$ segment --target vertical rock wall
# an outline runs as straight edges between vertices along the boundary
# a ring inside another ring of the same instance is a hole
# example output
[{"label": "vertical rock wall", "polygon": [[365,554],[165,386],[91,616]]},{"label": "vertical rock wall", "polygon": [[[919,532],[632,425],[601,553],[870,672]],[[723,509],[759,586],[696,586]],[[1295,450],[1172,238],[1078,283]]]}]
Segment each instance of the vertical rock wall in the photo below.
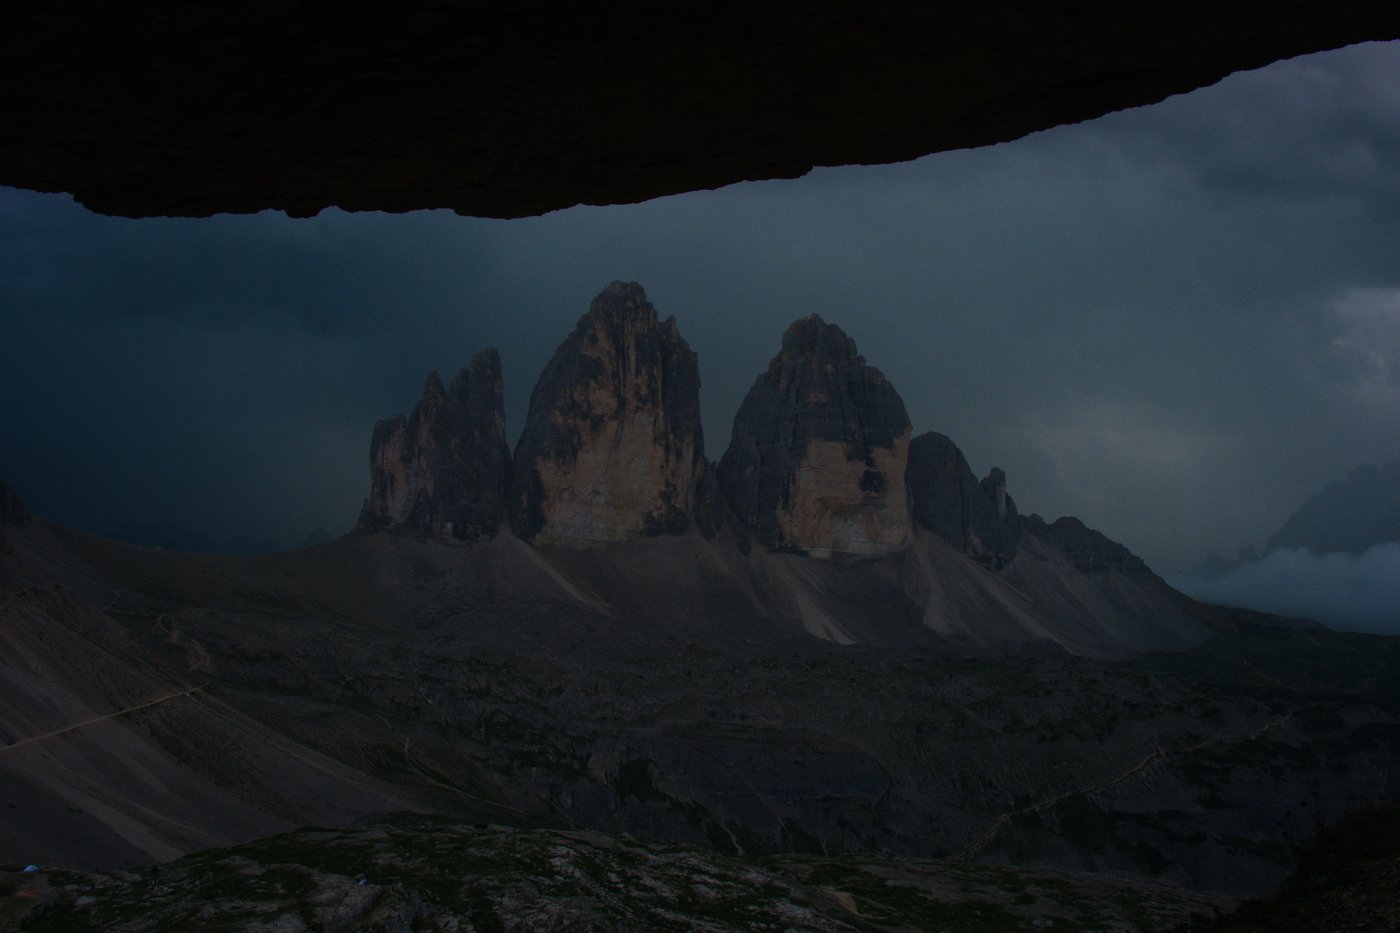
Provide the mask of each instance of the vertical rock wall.
[{"label": "vertical rock wall", "polygon": [[1003,471],[995,467],[979,483],[958,447],[945,435],[928,432],[913,439],[910,445],[907,477],[913,519],[974,559],[993,569],[1000,569],[1014,557],[1021,530],[1021,523],[1014,501],[1006,492],[1006,479]]},{"label": "vertical rock wall", "polygon": [[520,537],[544,544],[576,546],[684,531],[691,524],[697,484],[705,467],[699,404],[699,375],[696,355],[680,335],[673,318],[661,323],[639,284],[614,282],[599,294],[548,364],[532,393],[527,422],[516,449],[509,499],[513,526]]},{"label": "vertical rock wall", "polygon": [[758,541],[771,548],[823,553],[881,554],[899,550],[907,544],[911,530],[905,482],[910,423],[902,400],[884,376],[858,355],[854,342],[839,328],[814,315],[791,325],[784,335],[782,350],[752,387],[735,417],[731,443],[719,466],[720,484],[730,507]]},{"label": "vertical rock wall", "polygon": [[371,493],[362,514],[361,527],[453,539],[479,539],[493,536],[504,520],[506,486],[511,459],[505,436],[501,362],[494,348],[479,352],[446,389],[436,373],[429,374],[419,403],[407,418],[403,416],[376,423],[371,444]]}]

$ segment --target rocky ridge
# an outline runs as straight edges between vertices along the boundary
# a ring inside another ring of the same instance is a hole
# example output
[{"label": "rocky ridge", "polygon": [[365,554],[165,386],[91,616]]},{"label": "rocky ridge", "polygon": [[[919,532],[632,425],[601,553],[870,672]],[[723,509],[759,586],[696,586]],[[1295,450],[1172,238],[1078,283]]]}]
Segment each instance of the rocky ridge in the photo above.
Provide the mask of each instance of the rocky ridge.
[{"label": "rocky ridge", "polygon": [[436,371],[428,375],[420,401],[411,414],[376,423],[371,442],[371,490],[359,523],[365,529],[387,529],[446,539],[479,539],[492,537],[504,519],[505,487],[510,462],[505,433],[501,362],[494,348],[480,351],[445,389]]},{"label": "rocky ridge", "polygon": [[1006,477],[1002,470],[994,468],[979,482],[959,449],[947,436],[929,431],[913,439],[910,445],[907,477],[914,520],[978,562],[997,571],[1014,559],[1021,530],[1021,524],[1014,500],[1006,493]]},{"label": "rocky ridge", "polygon": [[490,538],[507,518],[517,537],[538,545],[583,547],[696,530],[709,539],[728,526],[743,550],[755,542],[766,550],[829,558],[834,555],[873,556],[905,552],[922,528],[990,571],[999,572],[1015,560],[1022,535],[1028,532],[1065,555],[1077,569],[1147,570],[1138,557],[1072,518],[1048,524],[1036,516],[1022,517],[998,467],[979,481],[952,439],[930,431],[913,439],[905,405],[889,379],[867,363],[843,329],[812,314],[787,328],[780,352],[758,378],[735,415],[730,445],[717,465],[705,459],[697,359],[672,318],[662,321],[638,283],[613,282],[597,296],[540,375],[513,459],[505,442],[500,360],[494,350],[482,351],[448,388],[432,373],[413,413],[377,423],[371,443],[371,490],[359,527],[450,540]]},{"label": "rocky ridge", "polygon": [[[10,699],[0,758],[0,862],[109,868],[142,864],[302,825],[345,826],[384,810],[423,810],[474,823],[587,828],[738,853],[880,853],[1134,872],[1208,890],[1259,894],[1286,872],[1291,849],[1274,824],[1319,786],[1327,814],[1397,792],[1394,641],[1281,630],[1160,654],[1094,661],[1093,627],[1121,634],[1107,601],[1141,599],[1151,580],[1114,571],[1084,575],[1030,534],[1002,573],[988,573],[934,535],[918,536],[907,554],[825,562],[686,534],[592,548],[535,548],[508,534],[460,548],[404,535],[354,535],[309,551],[243,560],[172,554],[71,535],[35,520],[0,548],[0,670]],[[1036,627],[1007,650],[985,641],[1018,616]],[[944,590],[928,599],[911,590],[921,560],[933,561],[923,580]],[[818,618],[855,644],[805,635]],[[1148,617],[1158,638],[1170,623],[1166,601]]]}]

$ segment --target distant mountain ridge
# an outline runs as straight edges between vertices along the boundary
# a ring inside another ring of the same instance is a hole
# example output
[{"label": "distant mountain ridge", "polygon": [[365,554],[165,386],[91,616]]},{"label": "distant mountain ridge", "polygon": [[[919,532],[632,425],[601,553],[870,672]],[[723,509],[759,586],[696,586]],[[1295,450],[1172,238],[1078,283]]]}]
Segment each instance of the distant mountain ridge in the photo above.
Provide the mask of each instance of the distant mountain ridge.
[{"label": "distant mountain ridge", "polygon": [[1339,552],[1360,554],[1377,545],[1400,541],[1400,459],[1381,466],[1364,465],[1354,468],[1344,480],[1332,483],[1310,497],[1266,543],[1265,552],[1281,549],[1307,549],[1320,554]]}]

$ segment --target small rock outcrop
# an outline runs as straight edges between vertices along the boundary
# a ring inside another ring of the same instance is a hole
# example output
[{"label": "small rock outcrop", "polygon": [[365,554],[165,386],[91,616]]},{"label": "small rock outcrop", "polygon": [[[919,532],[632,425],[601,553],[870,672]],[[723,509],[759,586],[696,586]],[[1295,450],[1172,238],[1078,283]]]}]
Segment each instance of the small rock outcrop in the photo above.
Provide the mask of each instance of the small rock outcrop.
[{"label": "small rock outcrop", "polygon": [[900,550],[908,544],[911,528],[904,480],[911,425],[901,398],[879,370],[867,365],[854,343],[841,329],[814,315],[790,325],[783,337],[782,350],[752,387],[735,417],[731,442],[719,466],[721,488],[730,507],[754,539],[770,548],[822,553],[881,554]]},{"label": "small rock outcrop", "polygon": [[1087,574],[1115,570],[1127,573],[1152,574],[1145,562],[1125,547],[1073,517],[1062,517],[1048,524],[1038,515],[1032,514],[1022,521],[1025,532],[1056,548],[1067,557],[1078,570]]},{"label": "small rock outcrop", "polygon": [[945,435],[928,431],[910,442],[906,480],[910,494],[912,516],[918,523],[941,537],[970,557],[994,570],[999,570],[1013,559],[1021,531],[1021,524],[1014,501],[1007,493],[1004,472],[996,467],[979,483],[958,446]]},{"label": "small rock outcrop", "polygon": [[479,352],[445,389],[436,371],[428,376],[420,401],[408,417],[401,416],[376,423],[371,444],[371,494],[362,511],[361,528],[382,529],[440,538],[469,540],[492,537],[503,522],[510,456],[505,434],[501,361],[494,348]]},{"label": "small rock outcrop", "polygon": [[691,524],[697,484],[705,468],[699,401],[698,358],[679,333],[673,317],[662,322],[639,284],[613,282],[598,295],[543,371],[532,394],[526,424],[516,449],[509,499],[513,528],[522,538],[544,544],[577,546],[685,531]]},{"label": "small rock outcrop", "polygon": [[30,516],[22,501],[12,486],[0,479],[0,524],[24,525]]}]

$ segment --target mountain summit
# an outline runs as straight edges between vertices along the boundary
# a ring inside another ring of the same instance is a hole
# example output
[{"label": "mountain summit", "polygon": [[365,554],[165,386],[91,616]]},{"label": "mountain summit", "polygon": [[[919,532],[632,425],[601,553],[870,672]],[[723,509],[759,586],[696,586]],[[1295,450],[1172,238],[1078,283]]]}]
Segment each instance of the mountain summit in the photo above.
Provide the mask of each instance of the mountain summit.
[{"label": "mountain summit", "polygon": [[599,294],[545,368],[532,393],[526,424],[516,449],[510,487],[512,525],[520,537],[543,544],[578,546],[686,530],[689,526],[696,485],[704,463],[704,445],[699,406],[698,357],[680,335],[673,317],[662,322],[639,284],[614,281]]},{"label": "mountain summit", "polygon": [[791,325],[783,335],[782,350],[751,388],[735,417],[730,445],[719,465],[720,486],[736,517],[760,543],[775,549],[828,553],[879,554],[899,551],[908,544],[911,531],[905,475],[911,426],[902,398],[879,370],[868,365],[843,330],[814,314]]}]

